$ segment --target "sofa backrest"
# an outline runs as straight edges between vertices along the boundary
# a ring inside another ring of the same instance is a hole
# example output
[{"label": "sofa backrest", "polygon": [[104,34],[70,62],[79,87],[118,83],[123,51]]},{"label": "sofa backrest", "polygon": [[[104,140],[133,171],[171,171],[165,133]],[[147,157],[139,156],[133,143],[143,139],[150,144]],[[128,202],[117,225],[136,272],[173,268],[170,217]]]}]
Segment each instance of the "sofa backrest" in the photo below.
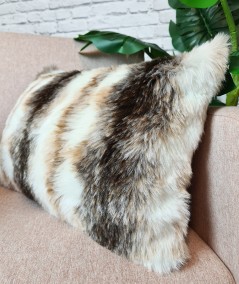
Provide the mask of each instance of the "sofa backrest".
[{"label": "sofa backrest", "polygon": [[89,69],[103,66],[116,65],[126,63],[138,62],[143,60],[142,54],[129,57],[118,55],[109,55],[100,53],[92,46],[87,49],[87,53],[84,55],[80,55],[79,51],[82,44],[76,42],[71,38],[61,38],[53,37],[11,33],[0,33],[0,118],[0,137],[6,120],[7,116],[14,105],[17,99],[27,86],[45,66],[56,65],[60,70]]}]

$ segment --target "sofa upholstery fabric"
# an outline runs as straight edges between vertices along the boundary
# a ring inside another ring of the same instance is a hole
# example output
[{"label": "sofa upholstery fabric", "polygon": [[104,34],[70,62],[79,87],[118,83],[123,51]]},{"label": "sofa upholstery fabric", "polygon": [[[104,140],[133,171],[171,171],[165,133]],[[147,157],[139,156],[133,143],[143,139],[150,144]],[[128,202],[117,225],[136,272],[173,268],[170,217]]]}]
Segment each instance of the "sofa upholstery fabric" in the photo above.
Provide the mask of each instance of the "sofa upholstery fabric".
[{"label": "sofa upholstery fabric", "polygon": [[239,107],[225,107],[221,108],[209,108],[207,119],[205,126],[205,134],[202,139],[202,142],[197,151],[193,163],[193,175],[191,191],[192,197],[192,219],[191,226],[217,254],[231,270],[238,284],[239,282],[239,209],[238,203],[239,197]]}]

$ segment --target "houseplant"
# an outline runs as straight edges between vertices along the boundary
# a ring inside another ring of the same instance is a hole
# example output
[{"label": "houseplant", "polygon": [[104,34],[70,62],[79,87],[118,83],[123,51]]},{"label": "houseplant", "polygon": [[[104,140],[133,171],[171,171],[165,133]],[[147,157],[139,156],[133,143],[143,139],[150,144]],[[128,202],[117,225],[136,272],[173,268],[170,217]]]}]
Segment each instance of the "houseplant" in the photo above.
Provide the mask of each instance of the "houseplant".
[{"label": "houseplant", "polygon": [[[228,93],[226,103],[228,105],[238,105],[239,89],[239,62],[238,39],[239,17],[239,1],[235,0],[179,0],[169,0],[169,5],[174,9],[176,9],[176,23],[170,21],[169,30],[174,48],[182,52],[191,50],[196,45],[211,39],[219,32],[230,33],[231,42],[230,73],[232,74],[233,80],[238,87],[231,92]],[[227,74],[227,82],[229,85],[229,74]]]},{"label": "houseplant", "polygon": [[[176,10],[176,23],[170,21],[169,30],[174,48],[182,52],[191,50],[194,46],[202,43],[212,38],[219,32],[225,32],[230,34],[232,46],[232,52],[230,58],[229,71],[227,75],[223,90],[218,95],[228,93],[226,105],[237,105],[239,94],[239,62],[238,39],[239,15],[239,0],[169,0],[169,5]],[[144,51],[149,57],[154,58],[161,56],[171,56],[166,52],[155,44],[144,42],[135,38],[117,33],[111,32],[91,31],[83,35],[79,35],[75,40],[82,41],[86,43],[81,50],[85,49],[88,45],[92,43],[101,51],[107,53],[133,54],[140,51]],[[214,105],[222,104],[216,98],[213,102]]]}]

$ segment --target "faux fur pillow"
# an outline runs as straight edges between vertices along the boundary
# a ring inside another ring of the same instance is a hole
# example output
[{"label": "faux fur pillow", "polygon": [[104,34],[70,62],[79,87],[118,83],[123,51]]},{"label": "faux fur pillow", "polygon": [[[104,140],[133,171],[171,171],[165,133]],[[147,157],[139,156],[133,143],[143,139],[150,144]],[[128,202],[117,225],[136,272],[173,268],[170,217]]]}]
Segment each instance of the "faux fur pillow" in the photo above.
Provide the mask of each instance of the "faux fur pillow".
[{"label": "faux fur pillow", "polygon": [[191,175],[191,160],[202,133],[208,104],[218,91],[224,79],[229,51],[227,36],[220,34],[213,40],[195,48],[189,53],[170,58],[160,58],[149,62],[80,72],[78,71],[68,72],[56,71],[42,75],[33,82],[22,95],[8,118],[2,138],[0,173],[1,182],[33,199],[52,214],[83,230],[98,243],[114,252],[160,273],[167,273],[180,267],[188,257],[188,250],[185,241],[189,216],[188,203],[190,194],[186,191]]}]

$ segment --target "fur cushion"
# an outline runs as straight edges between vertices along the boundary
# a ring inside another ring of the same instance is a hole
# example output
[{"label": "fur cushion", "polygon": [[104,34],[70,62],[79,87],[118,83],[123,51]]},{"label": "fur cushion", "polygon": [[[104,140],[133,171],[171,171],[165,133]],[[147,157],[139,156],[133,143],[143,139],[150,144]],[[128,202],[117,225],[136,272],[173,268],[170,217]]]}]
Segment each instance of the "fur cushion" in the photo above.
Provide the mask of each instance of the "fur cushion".
[{"label": "fur cushion", "polygon": [[186,189],[190,181],[192,155],[198,144],[202,133],[208,104],[218,91],[224,79],[229,52],[227,35],[219,34],[212,41],[176,57],[160,58],[150,62],[84,71],[63,72],[55,71],[40,75],[23,93],[9,117],[2,137],[0,153],[0,176],[1,182],[33,199],[50,213],[84,231],[98,243],[114,252],[160,273],[167,273],[180,267],[188,259],[188,250],[185,241],[189,217],[189,194]]}]

